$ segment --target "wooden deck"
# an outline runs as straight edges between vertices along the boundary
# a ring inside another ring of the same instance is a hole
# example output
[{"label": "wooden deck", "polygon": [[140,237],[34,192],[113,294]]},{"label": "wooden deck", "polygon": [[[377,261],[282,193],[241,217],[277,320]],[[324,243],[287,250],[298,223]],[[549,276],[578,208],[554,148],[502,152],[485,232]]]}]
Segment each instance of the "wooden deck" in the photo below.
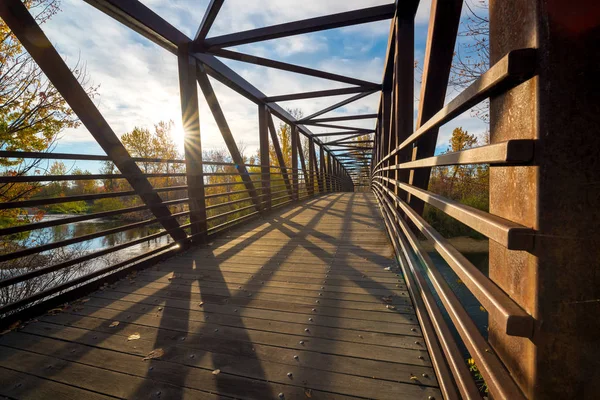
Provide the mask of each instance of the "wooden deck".
[{"label": "wooden deck", "polygon": [[51,399],[92,399],[101,398],[207,399],[230,398],[257,399],[339,399],[344,398],[409,399],[442,399],[403,279],[399,274],[373,195],[358,193],[336,193],[313,199],[235,229],[204,248],[194,249],[78,301],[54,315],[44,315],[20,330],[0,336],[0,395],[12,398]]}]

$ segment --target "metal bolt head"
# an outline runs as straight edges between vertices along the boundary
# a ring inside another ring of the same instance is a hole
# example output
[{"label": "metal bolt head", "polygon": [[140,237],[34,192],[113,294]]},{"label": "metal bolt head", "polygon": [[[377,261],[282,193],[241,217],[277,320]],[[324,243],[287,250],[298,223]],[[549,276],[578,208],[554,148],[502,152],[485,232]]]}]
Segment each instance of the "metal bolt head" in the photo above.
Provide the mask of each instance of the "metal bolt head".
[{"label": "metal bolt head", "polygon": [[299,342],[300,345],[304,345],[304,341],[302,340],[300,341]]},{"label": "metal bolt head", "polygon": [[293,357],[296,361],[297,359],[298,361],[299,357],[298,355],[294,355]]},{"label": "metal bolt head", "polygon": [[307,328],[306,327],[304,331],[306,332],[309,332],[309,329]]},{"label": "metal bolt head", "polygon": [[315,312],[317,311],[316,308],[313,308],[312,311]]},{"label": "metal bolt head", "polygon": [[307,319],[311,322],[313,321],[313,318],[311,318]]},{"label": "metal bolt head", "polygon": [[420,345],[420,342],[418,341],[413,342],[417,345]]},{"label": "metal bolt head", "polygon": [[287,375],[290,379],[292,377],[292,373],[290,372],[288,372]]},{"label": "metal bolt head", "polygon": [[435,400],[435,397],[433,396],[428,396],[428,400]]},{"label": "metal bolt head", "polygon": [[319,293],[319,296],[322,296],[322,293]]},{"label": "metal bolt head", "polygon": [[218,328],[217,328],[213,330],[215,331],[213,332],[218,332]]},{"label": "metal bolt head", "polygon": [[422,360],[425,358],[422,356],[418,356],[418,359]]},{"label": "metal bolt head", "polygon": [[428,374],[424,373],[423,372],[422,377],[427,378],[428,376]]},{"label": "metal bolt head", "polygon": [[317,305],[319,303],[321,302],[318,300],[316,300]]},{"label": "metal bolt head", "polygon": [[278,397],[281,399],[284,399],[285,397],[283,393],[279,393]]},{"label": "metal bolt head", "polygon": [[412,333],[413,332],[416,332],[416,329],[415,328],[411,328]]}]

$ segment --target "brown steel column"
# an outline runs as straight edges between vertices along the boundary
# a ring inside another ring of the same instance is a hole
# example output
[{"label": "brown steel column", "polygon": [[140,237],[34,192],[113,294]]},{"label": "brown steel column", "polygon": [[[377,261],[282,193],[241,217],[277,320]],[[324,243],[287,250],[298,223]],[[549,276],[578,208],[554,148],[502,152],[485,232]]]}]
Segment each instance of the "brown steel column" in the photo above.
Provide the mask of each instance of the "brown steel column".
[{"label": "brown steel column", "polygon": [[534,161],[530,166],[508,167],[490,167],[490,212],[536,229],[535,248],[533,252],[510,251],[490,240],[490,277],[537,320],[532,339],[505,336],[501,331],[494,315],[490,315],[489,340],[529,399],[593,399],[600,393],[600,320],[599,316],[600,280],[598,265],[600,258],[600,186],[598,182],[600,139],[600,106],[596,81],[600,61],[600,21],[598,8],[585,1],[507,0],[491,0],[490,5],[490,40],[491,64],[495,63],[510,50],[531,47],[538,48],[537,66],[538,76],[491,100],[491,142],[496,143],[511,139],[536,139]]},{"label": "brown steel column", "polygon": [[320,173],[319,186],[320,193],[324,193],[327,189],[326,167],[324,149],[322,145],[319,145],[319,169]]},{"label": "brown steel column", "polygon": [[[400,15],[396,22],[396,30],[395,53],[396,57],[394,69],[395,81],[393,108],[394,131],[393,135],[395,138],[394,147],[403,142],[413,131],[414,97],[414,14],[410,13],[409,15]],[[395,166],[410,159],[412,154],[411,147],[404,149],[393,157]],[[394,170],[390,177],[399,181],[407,183],[409,179],[409,172],[406,170]],[[398,197],[399,195],[399,189],[397,185],[393,185],[392,189]],[[401,198],[406,198],[405,195]]]},{"label": "brown steel column", "polygon": [[188,191],[190,214],[191,232],[193,236],[192,242],[205,243],[207,235],[207,221],[204,185],[204,176],[203,172],[198,100],[198,95],[196,79],[196,59],[190,56],[188,51],[189,45],[181,45],[178,50],[178,62],[181,105],[184,134],[184,147],[186,167],[186,176]]},{"label": "brown steel column", "polygon": [[296,125],[290,125],[291,131],[291,137],[292,159],[292,196],[293,200],[298,200],[299,194],[299,188],[298,184],[299,180],[298,154],[298,146],[299,138],[298,129]]},{"label": "brown steel column", "polygon": [[268,136],[268,109],[266,105],[258,105],[259,129],[259,134],[261,174],[261,186],[262,190],[261,192],[264,210],[269,210],[271,207],[270,173],[269,141]]},{"label": "brown steel column", "polygon": [[314,140],[313,138],[309,138],[309,171],[310,191],[310,195],[314,195],[315,194],[315,190],[314,183],[315,183],[316,163],[315,151]]},{"label": "brown steel column", "polygon": [[[428,32],[427,45],[424,62],[418,115],[416,124],[418,128],[426,122],[443,107],[449,78],[459,24],[463,0],[432,0]],[[438,129],[432,129],[429,133],[418,139],[414,144],[412,156],[413,160],[434,156],[438,133]],[[427,190],[430,177],[431,168],[419,168],[410,172],[409,183],[420,188]],[[422,215],[424,205],[423,201],[413,196],[408,196],[412,208]]]}]

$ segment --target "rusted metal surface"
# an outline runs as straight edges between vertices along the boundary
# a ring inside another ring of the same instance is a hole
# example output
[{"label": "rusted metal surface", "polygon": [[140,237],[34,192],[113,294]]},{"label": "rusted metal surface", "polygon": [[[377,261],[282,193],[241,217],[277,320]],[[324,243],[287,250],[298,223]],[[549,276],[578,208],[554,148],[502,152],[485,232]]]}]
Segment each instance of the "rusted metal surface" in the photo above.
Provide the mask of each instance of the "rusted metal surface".
[{"label": "rusted metal surface", "polygon": [[184,138],[184,149],[186,164],[186,179],[188,190],[191,230],[194,240],[200,243],[205,243],[207,234],[206,213],[206,205],[204,187],[204,172],[202,162],[202,146],[201,142],[197,82],[196,84],[196,71],[197,63],[196,59],[190,56],[187,45],[181,45],[178,50],[179,81]]},{"label": "rusted metal surface", "polygon": [[600,203],[600,192],[597,184],[600,116],[595,79],[600,59],[597,45],[600,41],[600,15],[596,3],[580,1],[576,2],[495,0],[490,2],[490,62],[495,63],[511,50],[529,47],[537,48],[537,77],[491,99],[491,143],[515,139],[535,139],[536,145],[534,161],[530,166],[512,167],[492,167],[490,173],[490,210],[494,213],[535,229],[535,248],[529,252],[510,251],[495,244],[490,244],[490,277],[537,320],[532,340],[502,336],[499,331],[495,315],[490,315],[490,341],[529,398],[538,399],[577,398],[595,398],[600,391],[600,355],[598,305],[600,278],[595,265],[600,258],[600,240],[598,227]]}]

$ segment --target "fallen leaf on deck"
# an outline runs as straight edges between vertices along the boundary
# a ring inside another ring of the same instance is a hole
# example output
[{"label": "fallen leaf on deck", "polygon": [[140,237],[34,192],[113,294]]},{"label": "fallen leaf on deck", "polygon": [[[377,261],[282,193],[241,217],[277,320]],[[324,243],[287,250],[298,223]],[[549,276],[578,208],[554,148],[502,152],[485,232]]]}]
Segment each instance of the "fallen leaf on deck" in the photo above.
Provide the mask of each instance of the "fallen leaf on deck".
[{"label": "fallen leaf on deck", "polygon": [[163,356],[164,354],[164,350],[161,348],[157,348],[149,353],[143,360],[146,361],[146,360],[157,359]]},{"label": "fallen leaf on deck", "polygon": [[386,305],[386,308],[391,310],[395,310],[396,308],[395,306],[391,305]]},{"label": "fallen leaf on deck", "polygon": [[412,381],[417,381],[419,380],[417,376],[411,374],[410,379]]},{"label": "fallen leaf on deck", "polygon": [[217,369],[211,372],[213,373],[211,374],[216,375],[220,374],[221,370],[219,369]]},{"label": "fallen leaf on deck", "polygon": [[6,334],[15,329],[21,324],[21,321],[19,320],[10,325],[7,329],[1,332],[0,331],[0,335],[2,335]]},{"label": "fallen leaf on deck", "polygon": [[305,389],[304,393],[307,398],[312,398],[312,389]]},{"label": "fallen leaf on deck", "polygon": [[119,321],[115,321],[113,322],[108,326],[111,328],[115,327],[119,325]]},{"label": "fallen leaf on deck", "polygon": [[53,315],[64,311],[63,310],[62,308],[55,308],[50,310],[49,309],[48,314],[49,314]]},{"label": "fallen leaf on deck", "polygon": [[78,302],[82,303],[85,303],[91,300],[89,299],[91,298],[85,298],[87,299],[82,299]]},{"label": "fallen leaf on deck", "polygon": [[393,301],[391,297],[391,296],[385,296],[381,298],[384,302],[391,303]]},{"label": "fallen leaf on deck", "polygon": [[199,307],[202,307],[204,304],[204,302],[200,302],[199,305]]},{"label": "fallen leaf on deck", "polygon": [[137,340],[141,338],[141,337],[139,333],[135,333],[130,335],[129,334],[128,341],[134,340]]}]

